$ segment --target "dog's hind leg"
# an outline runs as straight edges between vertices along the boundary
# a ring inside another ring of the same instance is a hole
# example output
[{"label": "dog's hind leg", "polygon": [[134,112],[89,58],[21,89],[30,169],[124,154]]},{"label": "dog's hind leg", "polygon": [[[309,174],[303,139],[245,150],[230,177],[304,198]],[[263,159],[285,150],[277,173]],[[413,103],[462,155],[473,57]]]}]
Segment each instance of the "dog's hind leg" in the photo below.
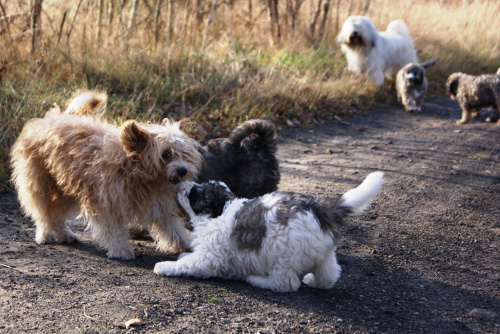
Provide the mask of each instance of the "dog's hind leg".
[{"label": "dog's hind leg", "polygon": [[79,240],[77,235],[72,232],[66,224],[66,219],[69,213],[78,209],[78,204],[71,198],[64,195],[59,189],[56,182],[51,176],[43,167],[41,161],[33,157],[22,156],[19,154],[13,162],[14,166],[13,179],[17,189],[19,200],[25,212],[34,220],[36,227],[36,232],[35,241],[39,244],[52,243],[56,242],[61,243],[71,243]]},{"label": "dog's hind leg", "polygon": [[333,250],[327,257],[312,270],[312,272],[304,276],[303,281],[305,284],[313,288],[326,289],[330,289],[336,282],[340,278],[341,268],[337,262],[335,253]]},{"label": "dog's hind leg", "polygon": [[290,292],[297,291],[299,288],[301,283],[297,273],[287,270],[280,270],[276,271],[272,271],[270,275],[264,276],[251,275],[247,277],[246,281],[250,284],[257,287],[265,289],[269,289],[275,292]]},{"label": "dog's hind leg", "polygon": [[53,242],[62,243],[72,243],[80,240],[78,237],[67,225],[66,220],[68,215],[78,209],[78,204],[72,199],[65,196],[59,192],[55,192],[47,201],[47,205],[36,220],[37,231],[35,241],[40,244]]}]

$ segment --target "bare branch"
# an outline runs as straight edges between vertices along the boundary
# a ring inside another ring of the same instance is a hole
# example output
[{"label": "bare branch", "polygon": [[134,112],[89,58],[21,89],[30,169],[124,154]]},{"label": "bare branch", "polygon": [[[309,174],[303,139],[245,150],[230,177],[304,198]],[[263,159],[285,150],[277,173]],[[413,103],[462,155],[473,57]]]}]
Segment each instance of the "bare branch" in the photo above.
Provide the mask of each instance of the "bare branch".
[{"label": "bare branch", "polygon": [[330,0],[326,0],[323,7],[323,17],[320,29],[317,37],[314,44],[314,47],[317,48],[321,42],[322,41],[326,25],[328,15],[330,7]]},{"label": "bare branch", "polygon": [[69,28],[67,33],[67,37],[66,41],[69,47],[69,40],[71,35],[75,20],[79,10],[81,4],[83,0],[79,0],[79,2],[76,9],[73,17]]},{"label": "bare branch", "polygon": [[314,39],[315,30],[316,26],[321,10],[321,8],[322,0],[318,0],[318,4],[315,12],[313,18],[313,20],[310,25],[310,33],[311,39]]},{"label": "bare branch", "polygon": [[41,22],[42,4],[42,0],[30,0],[30,9],[31,13],[30,18],[30,29],[32,37],[31,42],[31,54],[34,54],[36,49],[36,44],[37,38],[40,33]]},{"label": "bare branch", "polygon": [[102,26],[102,21],[104,10],[104,0],[98,0],[98,14],[96,32],[96,41],[98,45],[100,43]]},{"label": "bare branch", "polygon": [[0,19],[5,19],[5,25],[7,33],[7,36],[9,40],[9,44],[11,48],[13,48],[15,56],[16,55],[18,55],[18,52],[15,44],[13,41],[10,29],[10,26],[8,18],[4,7],[1,1],[0,0],[0,5],[2,12],[3,17]]},{"label": "bare branch", "polygon": [[208,33],[209,27],[213,19],[217,5],[218,5],[218,0],[214,0],[211,7],[209,16],[208,17],[206,23],[203,37],[202,42],[202,49],[206,48],[205,47],[207,37]]},{"label": "bare branch", "polygon": [[159,35],[159,21],[162,3],[162,0],[157,0],[156,9],[155,7],[154,26],[154,48],[156,49],[158,43]]},{"label": "bare branch", "polygon": [[125,51],[129,50],[128,49],[128,45],[131,34],[135,27],[135,21],[137,16],[140,0],[134,0],[131,6],[131,12],[127,29],[123,46]]}]

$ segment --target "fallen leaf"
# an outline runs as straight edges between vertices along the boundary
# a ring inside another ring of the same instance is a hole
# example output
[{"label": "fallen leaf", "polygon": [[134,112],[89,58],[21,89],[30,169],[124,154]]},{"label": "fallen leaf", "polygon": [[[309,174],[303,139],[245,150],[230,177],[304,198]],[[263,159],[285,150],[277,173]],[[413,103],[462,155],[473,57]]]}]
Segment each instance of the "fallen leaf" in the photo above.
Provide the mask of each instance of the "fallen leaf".
[{"label": "fallen leaf", "polygon": [[143,323],[140,319],[136,318],[132,319],[131,319],[125,322],[126,329],[129,329],[130,327],[141,326],[143,325]]}]

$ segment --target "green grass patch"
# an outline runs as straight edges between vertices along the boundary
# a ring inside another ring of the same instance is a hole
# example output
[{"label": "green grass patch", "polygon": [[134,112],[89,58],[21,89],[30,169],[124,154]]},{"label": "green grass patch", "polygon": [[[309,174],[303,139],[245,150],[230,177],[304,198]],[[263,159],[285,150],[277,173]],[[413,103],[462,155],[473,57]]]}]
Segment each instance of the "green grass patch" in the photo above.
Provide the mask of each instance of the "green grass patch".
[{"label": "green grass patch", "polygon": [[223,302],[220,298],[216,297],[212,297],[208,299],[207,298],[207,302],[212,303],[221,303]]}]

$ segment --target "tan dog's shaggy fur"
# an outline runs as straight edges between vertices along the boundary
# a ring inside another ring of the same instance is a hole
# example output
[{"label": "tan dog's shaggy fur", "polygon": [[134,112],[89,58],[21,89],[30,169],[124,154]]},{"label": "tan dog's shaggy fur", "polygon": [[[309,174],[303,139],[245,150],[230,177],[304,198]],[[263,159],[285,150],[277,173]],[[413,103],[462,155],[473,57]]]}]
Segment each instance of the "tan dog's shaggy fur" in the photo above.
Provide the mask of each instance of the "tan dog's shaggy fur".
[{"label": "tan dog's shaggy fur", "polygon": [[36,242],[40,244],[53,242],[70,243],[79,240],[66,224],[66,216],[80,207],[83,216],[88,223],[99,246],[106,248],[109,258],[134,259],[134,252],[129,240],[129,227],[147,229],[155,240],[159,249],[163,251],[178,251],[190,245],[190,236],[175,200],[177,185],[180,181],[193,179],[201,166],[201,156],[196,148],[196,143],[181,131],[177,122],[167,122],[162,125],[141,124],[131,119],[119,127],[93,117],[84,116],[104,102],[105,96],[86,91],[87,97],[76,96],[64,114],[57,107],[48,112],[44,118],[34,119],[27,122],[12,148],[13,180],[23,209],[36,223]]}]

